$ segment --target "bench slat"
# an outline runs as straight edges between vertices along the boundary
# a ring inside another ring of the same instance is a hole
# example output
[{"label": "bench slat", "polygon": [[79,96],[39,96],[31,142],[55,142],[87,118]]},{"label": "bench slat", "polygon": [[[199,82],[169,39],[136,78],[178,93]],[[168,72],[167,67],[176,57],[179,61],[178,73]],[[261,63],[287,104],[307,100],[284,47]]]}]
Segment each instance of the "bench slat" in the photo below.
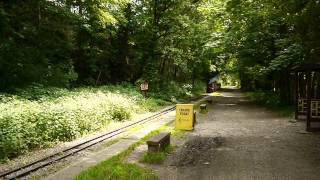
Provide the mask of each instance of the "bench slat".
[{"label": "bench slat", "polygon": [[164,141],[168,138],[170,138],[170,133],[161,133],[149,139],[147,142],[148,145],[157,145],[161,143],[161,141]]},{"label": "bench slat", "polygon": [[200,109],[206,109],[207,107],[207,105],[205,104],[201,104],[200,107]]}]

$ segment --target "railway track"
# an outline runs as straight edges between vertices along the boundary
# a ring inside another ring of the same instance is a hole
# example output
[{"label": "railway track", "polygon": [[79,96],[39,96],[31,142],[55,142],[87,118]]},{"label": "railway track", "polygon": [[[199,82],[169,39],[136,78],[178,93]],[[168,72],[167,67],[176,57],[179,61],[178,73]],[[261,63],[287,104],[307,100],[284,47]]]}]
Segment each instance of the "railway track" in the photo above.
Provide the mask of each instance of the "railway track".
[{"label": "railway track", "polygon": [[106,133],[93,138],[63,150],[46,157],[43,158],[20,167],[0,174],[0,179],[16,179],[24,177],[33,172],[52,164],[73,155],[97,144],[116,136],[125,133],[128,129],[140,124],[143,124],[175,110],[175,106],[174,106],[167,108],[151,116],[132,123],[130,124],[115,130]]},{"label": "railway track", "polygon": [[[33,172],[59,161],[64,159],[77,153],[87,149],[95,145],[111,138],[124,133],[127,132],[128,129],[140,124],[143,124],[175,110],[175,106],[171,106],[171,107],[164,109],[161,111],[153,115],[130,124],[115,130],[106,133],[95,137],[83,142],[53,154],[20,167],[4,172],[0,173],[0,179],[9,179],[7,180],[21,178],[26,176]],[[202,96],[192,100],[197,100],[203,98],[203,96]]]}]

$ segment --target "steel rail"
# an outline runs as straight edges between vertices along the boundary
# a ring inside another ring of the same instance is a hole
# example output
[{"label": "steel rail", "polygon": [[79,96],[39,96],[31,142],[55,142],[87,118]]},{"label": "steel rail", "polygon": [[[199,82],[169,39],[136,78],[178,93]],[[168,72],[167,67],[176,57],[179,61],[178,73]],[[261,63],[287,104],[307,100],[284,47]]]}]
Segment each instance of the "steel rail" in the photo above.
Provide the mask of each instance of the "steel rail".
[{"label": "steel rail", "polygon": [[[0,174],[0,180],[1,178],[10,179],[15,179],[26,176],[27,175],[37,170],[47,166],[75,154],[99,143],[116,136],[125,132],[128,132],[124,129],[127,129],[138,124],[142,124],[150,121],[164,114],[166,114],[170,112],[175,110],[175,106],[171,106],[171,107],[164,109],[161,111],[155,114],[137,121],[125,126],[90,139],[83,142],[75,145],[53,154],[30,163],[26,165],[4,172]],[[191,100],[197,100],[203,98],[203,96],[199,97]]]},{"label": "steel rail", "polygon": [[165,109],[155,114],[120,128],[106,133],[90,139],[78,144],[65,149],[43,158],[35,161],[28,164],[0,174],[0,178],[10,179],[14,179],[22,177],[27,175],[37,170],[47,166],[54,163],[58,161],[66,158],[70,156],[86,149],[92,146],[102,142],[125,132],[128,128],[138,124],[142,124],[152,120],[164,114],[166,114],[174,110],[175,110],[175,106],[173,106]]}]

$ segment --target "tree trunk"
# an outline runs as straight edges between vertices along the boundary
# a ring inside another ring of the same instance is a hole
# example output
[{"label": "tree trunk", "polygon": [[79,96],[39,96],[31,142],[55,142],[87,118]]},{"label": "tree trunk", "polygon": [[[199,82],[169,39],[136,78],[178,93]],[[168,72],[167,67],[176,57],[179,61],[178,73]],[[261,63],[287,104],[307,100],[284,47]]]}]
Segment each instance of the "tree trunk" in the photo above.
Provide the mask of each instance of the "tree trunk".
[{"label": "tree trunk", "polygon": [[292,103],[291,102],[291,91],[292,93],[290,86],[290,80],[289,76],[290,76],[289,72],[286,70],[282,72],[281,71],[280,82],[280,98],[281,102],[288,104]]}]

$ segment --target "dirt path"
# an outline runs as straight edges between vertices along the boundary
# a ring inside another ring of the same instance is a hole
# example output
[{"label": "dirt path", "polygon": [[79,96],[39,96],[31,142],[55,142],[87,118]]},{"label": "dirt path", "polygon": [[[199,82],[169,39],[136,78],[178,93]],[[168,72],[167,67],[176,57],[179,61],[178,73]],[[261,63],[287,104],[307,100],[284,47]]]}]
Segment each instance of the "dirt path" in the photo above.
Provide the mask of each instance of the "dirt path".
[{"label": "dirt path", "polygon": [[[258,180],[262,179],[271,180],[320,180],[320,134],[305,134],[299,133],[305,129],[305,125],[303,122],[291,123],[288,118],[281,118],[274,113],[264,108],[256,106],[247,101],[240,92],[224,92],[221,97],[214,98],[214,103],[208,106],[210,112],[205,115],[198,115],[199,122],[196,127],[195,131],[191,133],[190,137],[213,138],[219,137],[222,142],[219,146],[215,145],[213,149],[206,145],[206,149],[202,148],[202,152],[193,154],[188,152],[190,156],[196,155],[198,159],[205,159],[205,161],[199,161],[192,165],[172,166],[168,166],[163,170],[158,171],[162,179],[197,180],[232,180],[236,179],[247,180]],[[179,156],[179,152],[168,159]]]}]

